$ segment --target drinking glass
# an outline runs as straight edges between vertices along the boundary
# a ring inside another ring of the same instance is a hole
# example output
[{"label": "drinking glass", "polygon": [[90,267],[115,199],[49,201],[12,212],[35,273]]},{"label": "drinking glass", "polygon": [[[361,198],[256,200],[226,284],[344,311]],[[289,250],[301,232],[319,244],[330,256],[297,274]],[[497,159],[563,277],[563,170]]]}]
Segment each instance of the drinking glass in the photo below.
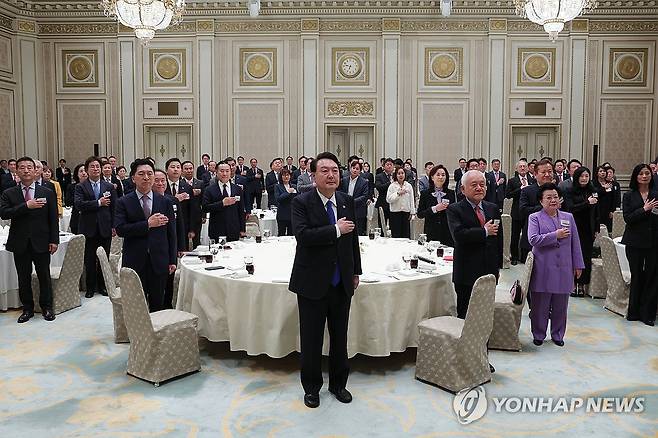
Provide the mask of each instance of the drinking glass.
[{"label": "drinking glass", "polygon": [[267,230],[263,230],[263,238],[267,240],[267,238],[268,240],[270,236],[271,238],[271,231],[266,229]]},{"label": "drinking glass", "polygon": [[249,275],[253,275],[254,273],[253,257],[251,256],[245,256],[244,259],[245,267]]},{"label": "drinking glass", "polygon": [[227,237],[225,236],[219,236],[218,239],[218,245],[221,249],[221,251],[222,257],[226,257],[224,249],[225,244],[226,246],[227,241]]},{"label": "drinking glass", "polygon": [[418,238],[418,244],[420,245],[424,245],[427,241],[427,234],[421,233]]},{"label": "drinking glass", "polygon": [[375,228],[374,229],[375,239],[379,239],[377,238],[381,237],[381,228],[377,227]]},{"label": "drinking glass", "polygon": [[410,268],[413,269],[417,269],[419,263],[418,256],[414,254],[412,254],[410,258]]},{"label": "drinking glass", "polygon": [[402,254],[402,259],[405,264],[405,269],[410,269],[411,255],[411,253],[406,252]]},{"label": "drinking glass", "polygon": [[[209,239],[209,250],[211,254],[213,259],[217,254],[219,252],[219,248],[214,239]],[[206,261],[208,261],[207,258]]]}]

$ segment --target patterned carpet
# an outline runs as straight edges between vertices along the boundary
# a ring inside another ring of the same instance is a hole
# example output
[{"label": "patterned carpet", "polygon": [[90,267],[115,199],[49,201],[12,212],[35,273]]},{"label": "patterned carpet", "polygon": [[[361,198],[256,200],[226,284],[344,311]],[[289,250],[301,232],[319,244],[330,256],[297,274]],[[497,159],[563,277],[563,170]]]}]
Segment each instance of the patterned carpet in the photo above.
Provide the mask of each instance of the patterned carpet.
[{"label": "patterned carpet", "polygon": [[[251,357],[241,352],[231,352],[226,343],[214,344],[202,342],[202,371],[157,387],[125,375],[128,345],[115,345],[112,340],[111,305],[106,297],[83,298],[83,307],[58,315],[55,323],[46,323],[39,315],[26,324],[17,324],[18,310],[0,314],[0,437],[48,436],[53,437],[196,437],[421,436],[426,437],[443,436],[649,436],[658,437],[658,330],[639,323],[630,323],[602,309],[602,300],[571,299],[565,348],[548,343],[536,348],[531,342],[527,314],[522,323],[523,353],[490,352],[490,360],[498,370],[485,388],[489,401],[486,416],[466,426],[459,424],[453,411],[453,395],[414,380],[415,349],[385,358],[354,357],[348,387],[355,396],[352,405],[339,404],[323,387],[320,409],[310,410],[304,407],[295,354],[282,359]],[[525,396],[562,397],[646,397],[642,413],[538,413],[496,412],[491,397],[520,397]],[[503,272],[504,285],[520,275],[522,266]]]}]

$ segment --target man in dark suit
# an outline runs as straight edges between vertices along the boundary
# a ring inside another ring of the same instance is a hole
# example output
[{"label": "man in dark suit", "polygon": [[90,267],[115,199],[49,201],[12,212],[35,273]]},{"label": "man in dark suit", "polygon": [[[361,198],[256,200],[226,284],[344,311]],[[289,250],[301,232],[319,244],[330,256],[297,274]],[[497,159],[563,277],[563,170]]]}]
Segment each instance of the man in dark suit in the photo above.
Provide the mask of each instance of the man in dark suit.
[{"label": "man in dark suit", "polygon": [[193,198],[193,188],[181,177],[182,173],[182,168],[181,161],[177,158],[170,158],[166,163],[166,172],[167,178],[165,188],[165,194],[173,197],[178,200],[180,209],[176,212],[177,222],[183,224],[182,230],[184,231],[183,235],[178,237],[180,241],[185,242],[185,247],[184,251],[190,250],[188,242],[193,236],[191,226],[192,226],[191,209],[191,201]]},{"label": "man in dark suit", "polygon": [[219,236],[226,236],[228,241],[237,241],[240,237],[245,235],[245,211],[243,203],[242,190],[239,186],[230,182],[230,177],[231,173],[230,166],[224,162],[218,163],[218,179],[216,183],[211,183],[204,191],[202,204],[204,212],[210,213],[208,232],[209,238],[217,240]]},{"label": "man in dark suit", "polygon": [[204,183],[206,186],[213,182],[217,178],[216,171],[217,164],[214,160],[210,160],[208,163],[208,171],[202,174],[201,178],[200,179],[204,181]]},{"label": "man in dark suit", "polygon": [[294,160],[292,156],[288,156],[286,159],[286,164],[284,167],[288,169],[291,173],[292,175],[297,169],[297,167],[293,164],[294,162]]},{"label": "man in dark suit", "polygon": [[[122,195],[125,195],[135,190],[134,184],[128,175],[126,167],[122,165],[117,167],[117,175],[116,175],[118,186],[120,186]],[[117,187],[117,193],[120,191]]]},{"label": "man in dark suit", "polygon": [[182,164],[182,172],[184,180],[192,189],[192,196],[190,200],[189,225],[189,232],[193,234],[192,236],[193,248],[196,248],[200,243],[200,238],[203,220],[205,220],[202,211],[202,197],[205,184],[200,180],[194,178],[194,164],[190,161],[184,161]]},{"label": "man in dark suit", "polygon": [[292,172],[291,177],[291,184],[296,185],[300,174],[306,171],[307,170],[306,163],[306,157],[302,155],[299,159],[298,162],[298,166],[295,171]]},{"label": "man in dark suit", "polygon": [[459,191],[460,183],[461,178],[466,171],[468,170],[467,167],[467,163],[466,159],[462,157],[462,158],[459,159],[459,168],[455,169],[454,171],[454,175],[455,185],[456,191]]},{"label": "man in dark suit", "polygon": [[535,179],[527,173],[527,167],[528,163],[525,159],[521,159],[517,164],[516,169],[516,175],[508,180],[505,198],[512,199],[511,214],[512,223],[511,228],[510,254],[511,258],[511,264],[514,265],[518,264],[519,258],[519,243],[524,221],[519,209],[519,201],[522,190],[531,185],[535,184]]},{"label": "man in dark suit", "polygon": [[248,169],[248,167],[244,162],[244,157],[240,156],[237,157],[236,175],[240,175],[244,177],[246,177],[246,173]]},{"label": "man in dark suit", "polygon": [[107,296],[101,271],[98,266],[96,253],[97,247],[103,247],[108,255],[113,234],[114,212],[117,196],[114,185],[101,178],[101,167],[100,160],[96,157],[89,157],[84,164],[88,174],[88,179],[76,185],[74,195],[75,210],[79,211],[78,224],[78,233],[85,235],[85,253],[84,257],[86,285],[86,297],[91,298],[97,292]]},{"label": "man in dark suit", "polygon": [[54,193],[57,193],[53,183],[52,182],[44,180],[42,177],[44,162],[37,160],[35,160],[35,183],[36,185],[45,187],[49,189]]},{"label": "man in dark suit", "polygon": [[543,159],[535,164],[535,175],[536,179],[535,183],[521,190],[519,201],[519,211],[520,215],[523,220],[523,227],[520,245],[521,249],[520,257],[519,261],[524,263],[528,253],[531,248],[527,235],[528,219],[531,214],[542,209],[538,195],[540,186],[553,181],[554,176],[552,163],[548,159]]},{"label": "man in dark suit", "polygon": [[462,191],[465,198],[461,201],[449,205],[447,212],[448,226],[455,242],[453,266],[453,281],[457,297],[457,317],[465,319],[473,286],[478,277],[493,273],[498,279],[499,271],[502,267],[502,245],[503,241],[502,228],[499,224],[501,216],[496,204],[485,201],[486,182],[482,173],[477,171],[468,171],[462,178]]},{"label": "man in dark suit", "polygon": [[10,159],[8,162],[8,167],[9,173],[5,173],[0,176],[0,193],[1,193],[8,188],[12,187],[17,185],[20,180],[17,173],[16,164],[16,160]]},{"label": "man in dark suit", "polygon": [[564,181],[570,179],[570,175],[566,169],[565,170],[565,165],[566,161],[562,159],[555,160],[554,167],[555,167],[554,174],[555,183],[558,185]]},{"label": "man in dark suit", "polygon": [[[389,216],[389,204],[386,199],[387,192],[390,185],[393,180],[394,161],[390,158],[385,158],[383,166],[384,170],[375,176],[375,187],[379,193],[375,204],[375,208],[379,209],[379,206],[383,208],[385,219],[388,220]],[[382,230],[384,230],[386,225],[381,217],[379,217],[379,225]]]},{"label": "man in dark suit", "polygon": [[18,159],[17,169],[21,184],[9,188],[3,192],[0,201],[0,218],[12,220],[5,249],[13,254],[19,285],[19,296],[24,309],[17,322],[24,323],[33,316],[34,304],[31,282],[33,264],[39,280],[40,289],[39,302],[44,319],[51,321],[56,318],[52,310],[52,290],[50,272],[50,257],[57,249],[59,242],[59,229],[57,203],[55,192],[35,184],[35,161],[28,157]]},{"label": "man in dark suit", "polygon": [[55,169],[56,179],[59,183],[61,187],[62,193],[66,193],[67,187],[71,184],[71,180],[72,176],[71,171],[66,165],[66,159],[59,159],[59,167]]},{"label": "man in dark suit", "polygon": [[205,176],[204,175],[210,171],[210,158],[209,154],[205,153],[202,156],[202,163],[197,169],[196,174],[196,178],[200,180],[205,180]]},{"label": "man in dark suit", "polygon": [[319,392],[323,384],[321,364],[325,321],[328,320],[330,340],[329,373],[329,390],[341,402],[350,403],[353,397],[346,388],[349,371],[347,352],[347,336],[350,302],[354,292],[359,284],[359,276],[362,272],[358,236],[355,232],[355,214],[353,201],[348,195],[336,191],[340,182],[339,162],[336,156],[329,152],[323,152],[311,163],[311,170],[315,175],[317,189],[300,194],[293,200],[292,227],[297,242],[295,258],[288,289],[297,294],[299,312],[301,356],[301,382],[305,392],[304,403],[308,408],[316,408],[320,405]]},{"label": "man in dark suit", "polygon": [[116,206],[115,227],[118,235],[123,238],[122,266],[135,270],[140,278],[151,312],[164,310],[164,291],[168,275],[176,271],[177,255],[177,240],[173,207],[165,197],[152,191],[154,180],[154,167],[148,159],[138,159],[131,164],[130,174],[136,187],[135,191],[119,199]]},{"label": "man in dark suit", "polygon": [[494,192],[493,202],[497,204],[502,214],[507,184],[507,178],[505,173],[500,170],[501,166],[501,163],[499,159],[492,159],[491,164],[492,169],[490,173],[489,171],[489,176],[492,182],[492,188]]},{"label": "man in dark suit", "polygon": [[122,197],[124,194],[123,190],[123,186],[119,180],[116,174],[113,173],[114,171],[110,162],[109,161],[102,164],[102,179],[109,184],[113,186],[116,192],[117,197]]},{"label": "man in dark suit", "polygon": [[282,183],[281,179],[280,174],[283,164],[282,158],[276,158],[271,161],[270,165],[271,171],[266,174],[265,181],[265,187],[268,194],[268,206],[277,205],[275,196],[274,191],[274,187],[278,184]]},{"label": "man in dark suit", "polygon": [[249,198],[252,203],[255,199],[257,208],[261,208],[262,194],[265,188],[264,183],[264,174],[262,169],[258,168],[258,162],[256,158],[252,158],[250,161],[250,167],[247,171],[246,180],[246,190],[250,193]]},{"label": "man in dark suit", "polygon": [[362,166],[358,160],[353,160],[350,165],[350,173],[341,179],[340,191],[347,194],[353,198],[355,210],[356,224],[357,231],[359,235],[366,235],[367,221],[367,202],[369,198],[369,189],[367,180],[361,176]]}]

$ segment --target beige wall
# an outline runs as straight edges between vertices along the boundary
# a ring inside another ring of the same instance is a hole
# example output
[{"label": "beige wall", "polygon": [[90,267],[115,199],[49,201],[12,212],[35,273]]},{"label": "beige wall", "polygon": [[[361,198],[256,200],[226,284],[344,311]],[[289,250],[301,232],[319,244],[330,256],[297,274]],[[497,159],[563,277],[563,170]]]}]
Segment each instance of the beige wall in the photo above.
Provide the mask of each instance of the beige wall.
[{"label": "beige wall", "polygon": [[[147,48],[140,45],[128,31],[110,23],[52,24],[16,19],[9,29],[0,19],[0,156],[7,157],[30,153],[52,160],[64,156],[73,165],[91,153],[92,143],[100,143],[102,153],[124,156],[126,160],[148,154],[148,126],[192,126],[192,144],[185,157],[197,161],[204,151],[220,158],[228,154],[258,157],[262,163],[277,155],[299,155],[324,150],[327,125],[361,125],[374,126],[375,158],[390,155],[445,162],[451,169],[461,155],[502,159],[506,168],[518,158],[510,144],[511,126],[558,126],[560,156],[582,158],[591,163],[591,144],[601,144],[601,161],[611,161],[621,174],[629,174],[632,165],[658,155],[657,97],[655,79],[658,22],[579,20],[553,44],[538,27],[517,19],[453,19],[448,28],[439,20],[370,18],[362,20],[294,19],[258,21],[196,20],[159,34]],[[361,72],[352,79],[337,75],[335,62],[354,55],[361,61]],[[526,101],[547,101],[548,116],[527,118],[522,109]],[[179,115],[158,116],[158,102],[178,102]],[[642,72],[631,78],[637,67]]]}]

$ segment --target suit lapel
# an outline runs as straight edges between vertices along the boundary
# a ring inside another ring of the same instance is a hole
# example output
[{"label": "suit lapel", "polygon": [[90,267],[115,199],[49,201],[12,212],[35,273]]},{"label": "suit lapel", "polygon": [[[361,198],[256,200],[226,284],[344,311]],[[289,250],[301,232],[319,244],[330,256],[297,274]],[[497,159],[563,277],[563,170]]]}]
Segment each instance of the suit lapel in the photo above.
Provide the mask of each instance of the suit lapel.
[{"label": "suit lapel", "polygon": [[315,207],[316,212],[319,218],[322,225],[330,225],[329,220],[327,214],[326,206],[323,204],[322,199],[315,189],[312,196]]}]

